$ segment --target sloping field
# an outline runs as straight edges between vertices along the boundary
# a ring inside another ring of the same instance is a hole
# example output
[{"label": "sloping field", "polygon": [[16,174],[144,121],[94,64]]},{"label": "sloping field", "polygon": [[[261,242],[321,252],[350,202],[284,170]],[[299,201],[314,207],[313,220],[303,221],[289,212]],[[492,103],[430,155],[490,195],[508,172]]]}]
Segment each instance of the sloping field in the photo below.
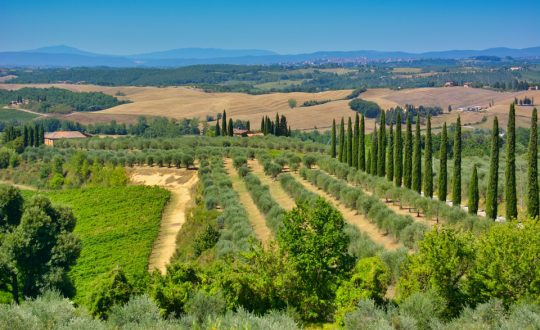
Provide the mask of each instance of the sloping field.
[{"label": "sloping field", "polygon": [[137,116],[143,115],[154,116],[163,116],[180,119],[198,117],[204,120],[208,114],[214,116],[224,110],[235,119],[250,120],[254,127],[258,127],[262,116],[267,115],[273,118],[277,112],[286,115],[292,127],[299,129],[311,129],[315,127],[330,127],[332,117],[348,116],[354,113],[349,109],[347,100],[341,100],[311,107],[299,107],[291,109],[288,104],[289,99],[295,99],[298,105],[310,100],[336,100],[341,99],[350,94],[350,90],[331,91],[318,93],[276,93],[260,95],[252,95],[240,93],[207,93],[198,89],[186,87],[168,87],[164,88],[150,87],[113,87],[90,85],[52,84],[37,84],[33,85],[17,84],[0,84],[0,88],[7,89],[17,89],[25,87],[57,87],[79,92],[100,91],[117,97],[123,100],[129,100],[133,102],[98,112],[70,115],[65,119],[80,120],[84,123],[114,119],[123,122],[136,120]]},{"label": "sloping field", "polygon": [[[138,116],[163,116],[180,119],[198,117],[204,120],[207,115],[214,116],[224,110],[235,119],[250,120],[253,128],[258,128],[261,118],[266,115],[273,118],[276,112],[286,115],[292,128],[309,130],[314,128],[327,129],[331,127],[332,120],[355,115],[348,105],[349,100],[343,100],[351,91],[345,90],[316,93],[277,93],[258,95],[252,95],[241,93],[207,93],[199,89],[188,87],[114,87],[91,85],[53,84],[0,84],[1,89],[17,89],[25,87],[56,87],[81,92],[99,91],[133,102],[97,112],[69,114],[63,118],[84,123],[105,122],[113,120],[130,124],[136,121]],[[460,107],[479,105],[487,107],[490,103],[494,105],[485,112],[479,113],[467,112],[462,114],[462,124],[477,127],[486,127],[490,125],[480,123],[485,115],[491,123],[490,116],[500,115],[501,125],[506,125],[506,116],[509,105],[515,97],[522,98],[526,96],[533,97],[540,103],[540,91],[498,92],[484,89],[460,87],[449,88],[422,88],[398,90],[384,89],[371,89],[360,95],[364,99],[376,102],[383,108],[387,109],[408,104],[442,107],[445,112],[450,104],[454,110]],[[517,107],[517,125],[527,127],[532,107]],[[452,122],[457,116],[457,111],[433,118],[434,127],[441,126],[443,121]],[[303,102],[310,100],[329,100],[334,100],[324,104],[308,107],[300,107]],[[288,99],[295,99],[299,107],[293,109],[288,106]],[[366,131],[372,131],[374,124],[373,120],[366,120]]]}]

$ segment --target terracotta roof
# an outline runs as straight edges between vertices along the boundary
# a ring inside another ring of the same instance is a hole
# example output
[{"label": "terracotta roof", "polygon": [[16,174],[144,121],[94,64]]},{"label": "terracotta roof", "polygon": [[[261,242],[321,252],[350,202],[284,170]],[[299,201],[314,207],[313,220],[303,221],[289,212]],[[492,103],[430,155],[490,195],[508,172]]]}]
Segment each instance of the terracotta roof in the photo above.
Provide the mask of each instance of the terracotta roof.
[{"label": "terracotta roof", "polygon": [[57,131],[55,132],[49,132],[45,133],[44,138],[53,140],[58,139],[66,139],[81,138],[85,138],[88,136],[78,131]]}]

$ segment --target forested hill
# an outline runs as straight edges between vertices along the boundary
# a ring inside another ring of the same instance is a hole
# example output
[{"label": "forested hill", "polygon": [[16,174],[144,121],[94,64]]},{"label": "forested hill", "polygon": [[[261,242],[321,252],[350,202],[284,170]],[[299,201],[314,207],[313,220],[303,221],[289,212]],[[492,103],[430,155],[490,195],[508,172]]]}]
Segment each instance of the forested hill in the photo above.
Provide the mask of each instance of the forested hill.
[{"label": "forested hill", "polygon": [[18,90],[0,90],[0,104],[9,104],[14,102],[17,106],[43,113],[69,113],[75,111],[96,111],[106,109],[126,102],[121,101],[114,97],[100,92],[73,92],[68,90],[56,88],[23,88]]}]

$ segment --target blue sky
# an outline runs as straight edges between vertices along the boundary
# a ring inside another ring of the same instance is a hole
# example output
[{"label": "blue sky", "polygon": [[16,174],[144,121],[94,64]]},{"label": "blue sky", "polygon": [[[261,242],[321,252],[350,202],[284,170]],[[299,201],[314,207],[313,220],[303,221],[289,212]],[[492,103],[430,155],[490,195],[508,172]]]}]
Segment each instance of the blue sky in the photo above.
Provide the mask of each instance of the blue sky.
[{"label": "blue sky", "polygon": [[399,50],[417,52],[432,50],[463,49],[481,49],[500,46],[519,48],[540,46],[540,0],[507,1],[463,0],[446,1],[392,0],[387,1],[337,0],[329,1],[279,0],[223,1],[212,0],[154,0],[150,1],[128,0],[0,0],[0,51],[22,50],[45,46],[63,44],[94,52],[121,55],[188,47],[243,48],[269,49],[281,53],[298,53],[322,50]]}]

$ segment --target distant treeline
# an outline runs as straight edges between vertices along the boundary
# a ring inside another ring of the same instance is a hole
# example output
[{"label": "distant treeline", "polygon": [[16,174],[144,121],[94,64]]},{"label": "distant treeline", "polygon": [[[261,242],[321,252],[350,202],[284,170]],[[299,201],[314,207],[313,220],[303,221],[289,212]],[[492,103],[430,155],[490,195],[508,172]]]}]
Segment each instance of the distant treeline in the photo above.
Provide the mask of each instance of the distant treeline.
[{"label": "distant treeline", "polygon": [[[413,61],[409,63],[371,63],[367,65],[291,66],[272,65],[268,66],[256,65],[198,65],[185,67],[161,69],[155,68],[88,68],[21,70],[10,70],[10,74],[17,75],[8,83],[45,83],[60,82],[85,83],[109,86],[162,86],[193,85],[212,92],[243,92],[255,94],[275,92],[317,92],[326,90],[353,89],[363,86],[367,88],[395,88],[436,87],[443,86],[448,82],[452,82],[456,85],[470,84],[474,87],[490,86],[496,88],[519,90],[525,89],[531,84],[538,84],[536,71],[526,68],[522,71],[515,72],[508,69],[508,63],[490,61],[488,65],[480,62],[466,63],[459,61]],[[396,65],[420,68],[419,74],[395,72]],[[347,67],[348,72],[338,74],[326,69]],[[293,82],[288,84],[264,85],[268,83],[286,81]],[[472,66],[472,69],[463,70],[463,65]],[[518,65],[526,65],[518,62]]]},{"label": "distant treeline", "polygon": [[112,96],[99,92],[73,92],[65,89],[55,88],[23,88],[18,90],[0,90],[0,104],[8,104],[12,102],[18,103],[21,107],[44,113],[67,113],[75,111],[95,111],[109,108],[120,104],[125,103]]}]

